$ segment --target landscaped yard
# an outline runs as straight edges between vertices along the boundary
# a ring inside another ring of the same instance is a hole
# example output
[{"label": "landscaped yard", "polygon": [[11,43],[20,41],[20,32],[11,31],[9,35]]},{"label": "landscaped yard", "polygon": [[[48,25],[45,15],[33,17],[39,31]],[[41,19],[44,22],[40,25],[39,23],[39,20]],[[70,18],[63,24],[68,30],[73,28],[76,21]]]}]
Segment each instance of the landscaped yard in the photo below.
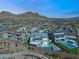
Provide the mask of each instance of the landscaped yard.
[{"label": "landscaped yard", "polygon": [[72,40],[78,42],[79,42],[79,40],[74,38],[68,38],[68,40]]},{"label": "landscaped yard", "polygon": [[77,47],[71,48],[69,48],[62,43],[56,43],[59,47],[68,52],[72,54],[77,54]]}]

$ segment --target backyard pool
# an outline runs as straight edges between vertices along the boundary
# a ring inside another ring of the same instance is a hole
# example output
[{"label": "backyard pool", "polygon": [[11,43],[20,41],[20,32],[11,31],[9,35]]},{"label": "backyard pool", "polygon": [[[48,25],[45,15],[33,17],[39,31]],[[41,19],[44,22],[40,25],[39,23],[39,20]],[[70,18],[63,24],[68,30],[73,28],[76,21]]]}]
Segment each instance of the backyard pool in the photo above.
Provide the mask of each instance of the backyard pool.
[{"label": "backyard pool", "polygon": [[51,51],[55,50],[53,48],[53,46],[46,45],[42,45],[38,47],[46,49],[50,51]]},{"label": "backyard pool", "polygon": [[68,42],[63,42],[63,44],[69,48],[75,48],[75,46]]},{"label": "backyard pool", "polygon": [[61,50],[58,46],[54,45],[42,45],[38,47],[46,49],[49,51],[56,51]]}]

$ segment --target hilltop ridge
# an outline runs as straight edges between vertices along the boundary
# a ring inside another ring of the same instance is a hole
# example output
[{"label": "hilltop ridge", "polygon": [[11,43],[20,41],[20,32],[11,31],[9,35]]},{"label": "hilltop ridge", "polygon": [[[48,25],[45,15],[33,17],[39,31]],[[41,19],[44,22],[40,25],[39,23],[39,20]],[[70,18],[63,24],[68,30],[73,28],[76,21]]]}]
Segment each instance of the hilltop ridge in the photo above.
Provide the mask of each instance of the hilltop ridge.
[{"label": "hilltop ridge", "polygon": [[[28,31],[29,30],[32,29],[34,27],[46,29],[50,27],[54,27],[58,26],[59,27],[53,30],[49,30],[47,31],[51,31],[55,32],[60,31],[58,32],[63,31],[67,33],[67,32],[70,33],[75,33],[76,32],[75,29],[73,29],[75,25],[78,29],[79,28],[78,23],[79,25],[79,17],[67,18],[49,18],[45,16],[43,16],[37,13],[29,12],[25,12],[21,14],[14,14],[10,12],[5,11],[1,11],[3,12],[0,12],[0,29],[1,27],[0,32],[12,30],[15,28],[16,29],[20,27],[26,27]],[[64,29],[65,28],[67,29]],[[68,30],[69,29],[71,30]]]}]

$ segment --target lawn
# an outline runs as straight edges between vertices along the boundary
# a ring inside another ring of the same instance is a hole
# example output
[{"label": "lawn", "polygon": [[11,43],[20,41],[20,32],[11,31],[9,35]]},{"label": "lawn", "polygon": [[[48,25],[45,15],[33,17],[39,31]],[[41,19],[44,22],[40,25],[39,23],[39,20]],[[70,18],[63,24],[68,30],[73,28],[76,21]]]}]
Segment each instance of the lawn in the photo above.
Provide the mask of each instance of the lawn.
[{"label": "lawn", "polygon": [[62,43],[56,43],[56,45],[57,45],[61,48],[69,53],[73,54],[77,54],[77,48],[76,47],[74,48],[69,48]]},{"label": "lawn", "polygon": [[68,38],[68,40],[72,40],[78,42],[79,42],[79,40],[74,38]]}]

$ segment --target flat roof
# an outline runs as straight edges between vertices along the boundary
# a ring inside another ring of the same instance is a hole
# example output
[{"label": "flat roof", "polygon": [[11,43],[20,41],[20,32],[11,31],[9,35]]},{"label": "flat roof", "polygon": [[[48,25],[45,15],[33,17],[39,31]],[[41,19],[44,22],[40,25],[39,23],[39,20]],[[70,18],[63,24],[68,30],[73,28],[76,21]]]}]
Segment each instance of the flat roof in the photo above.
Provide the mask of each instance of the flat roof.
[{"label": "flat roof", "polygon": [[31,36],[30,34],[31,37],[38,36],[45,38],[48,38],[48,34],[43,32],[31,32]]},{"label": "flat roof", "polygon": [[59,33],[53,33],[53,35],[65,35],[65,33],[61,32]]}]

